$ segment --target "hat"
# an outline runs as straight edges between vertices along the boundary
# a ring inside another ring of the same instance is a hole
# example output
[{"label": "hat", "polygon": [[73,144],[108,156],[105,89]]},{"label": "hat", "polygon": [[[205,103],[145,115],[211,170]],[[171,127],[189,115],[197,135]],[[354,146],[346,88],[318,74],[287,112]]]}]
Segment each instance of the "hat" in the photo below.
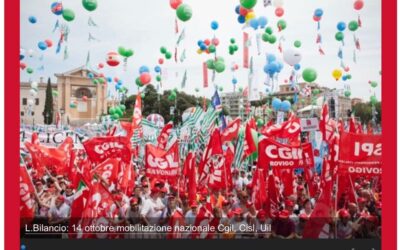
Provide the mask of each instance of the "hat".
[{"label": "hat", "polygon": [[257,218],[260,219],[265,219],[266,218],[266,214],[265,210],[260,210],[257,214]]},{"label": "hat", "polygon": [[377,223],[377,217],[373,215],[368,215],[366,219],[368,220],[366,221],[368,221],[375,224]]},{"label": "hat", "polygon": [[251,208],[249,207],[253,206],[253,202],[249,201],[247,201],[246,206],[246,208]]},{"label": "hat", "polygon": [[291,200],[286,200],[285,203],[285,207],[293,207],[294,206],[294,202]]},{"label": "hat", "polygon": [[299,219],[302,220],[306,221],[309,220],[309,216],[307,214],[303,213],[302,212],[299,216]]},{"label": "hat", "polygon": [[60,195],[58,197],[57,195],[57,200],[64,202],[65,200],[64,196]]},{"label": "hat", "polygon": [[162,187],[160,191],[163,193],[167,193],[168,192],[166,187]]},{"label": "hat", "polygon": [[222,206],[226,206],[230,204],[231,203],[227,200],[223,200],[222,202]]},{"label": "hat", "polygon": [[252,189],[253,187],[252,183],[250,183],[246,185],[247,190],[248,189]]},{"label": "hat", "polygon": [[157,187],[153,187],[151,190],[151,193],[159,193],[160,191],[161,190]]},{"label": "hat", "polygon": [[193,201],[192,203],[191,201],[190,207],[193,208],[197,208],[198,207],[197,202]]},{"label": "hat", "polygon": [[350,216],[349,212],[345,209],[340,209],[338,214],[340,218],[350,218]]},{"label": "hat", "polygon": [[302,185],[298,185],[297,187],[297,191],[304,190],[304,186]]},{"label": "hat", "polygon": [[279,214],[279,218],[283,219],[287,219],[289,216],[289,211],[287,210],[282,210]]},{"label": "hat", "polygon": [[237,207],[237,208],[233,210],[233,213],[236,215],[241,215],[242,213],[242,209],[239,207]]},{"label": "hat", "polygon": [[42,181],[36,181],[35,184],[38,185],[43,185]]},{"label": "hat", "polygon": [[122,195],[119,194],[115,194],[113,198],[114,198],[115,201],[122,201]]},{"label": "hat", "polygon": [[357,203],[365,203],[366,201],[366,199],[362,197],[358,197],[357,199]]},{"label": "hat", "polygon": [[131,199],[130,197],[130,204],[133,205],[137,205],[138,203],[138,199],[136,197],[132,197]]}]

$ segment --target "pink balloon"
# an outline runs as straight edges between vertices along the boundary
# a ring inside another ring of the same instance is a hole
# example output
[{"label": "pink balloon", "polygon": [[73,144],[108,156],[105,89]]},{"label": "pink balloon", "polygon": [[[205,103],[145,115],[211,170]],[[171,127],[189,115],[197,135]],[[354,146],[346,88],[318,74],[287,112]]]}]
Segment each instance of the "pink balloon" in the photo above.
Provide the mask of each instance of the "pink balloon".
[{"label": "pink balloon", "polygon": [[182,0],[170,0],[170,5],[173,9],[177,9],[182,3]]},{"label": "pink balloon", "polygon": [[219,44],[219,39],[217,38],[213,38],[212,40],[212,44],[216,46],[220,45]]},{"label": "pink balloon", "polygon": [[140,75],[140,80],[142,84],[146,84],[150,83],[151,79],[151,75],[149,73],[145,72]]},{"label": "pink balloon", "polygon": [[363,8],[364,4],[363,0],[356,0],[354,3],[354,9],[357,10],[361,10]]},{"label": "pink balloon", "polygon": [[347,66],[348,67],[345,67],[344,71],[347,72],[351,71],[349,70],[351,69]]},{"label": "pink balloon", "polygon": [[99,67],[100,69],[104,67],[104,64],[103,63],[99,63],[98,65],[98,69]]},{"label": "pink balloon", "polygon": [[164,62],[164,59],[162,58],[161,57],[158,61],[158,62],[161,66]]},{"label": "pink balloon", "polygon": [[51,40],[50,39],[46,39],[45,42],[47,46],[48,47],[52,47],[53,44]]},{"label": "pink balloon", "polygon": [[24,70],[25,69],[27,65],[23,62],[20,62],[20,69]]},{"label": "pink balloon", "polygon": [[279,7],[275,9],[275,15],[278,17],[280,17],[284,15],[284,9],[281,7]]},{"label": "pink balloon", "polygon": [[315,16],[313,16],[313,20],[317,22],[319,22],[321,19],[321,17]]},{"label": "pink balloon", "polygon": [[88,99],[88,97],[87,96],[83,96],[82,99],[82,100],[86,102]]},{"label": "pink balloon", "polygon": [[114,82],[118,82],[119,81],[118,77],[114,77]]}]

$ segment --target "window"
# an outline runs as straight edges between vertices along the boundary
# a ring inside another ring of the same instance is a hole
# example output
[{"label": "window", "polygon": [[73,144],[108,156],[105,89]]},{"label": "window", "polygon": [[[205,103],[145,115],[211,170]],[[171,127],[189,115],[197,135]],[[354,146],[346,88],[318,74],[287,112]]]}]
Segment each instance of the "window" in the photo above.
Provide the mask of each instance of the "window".
[{"label": "window", "polygon": [[82,98],[84,96],[89,97],[87,98],[92,98],[92,94],[91,92],[88,88],[82,87],[80,88],[75,91],[75,97],[78,98]]},{"label": "window", "polygon": [[31,115],[34,116],[34,112],[32,110]]},{"label": "window", "polygon": [[27,98],[23,98],[22,100],[22,104],[25,105],[27,105]]},{"label": "window", "polygon": [[35,105],[37,105],[38,107],[39,103],[39,98],[36,98],[35,101]]},{"label": "window", "polygon": [[24,111],[21,111],[20,115],[23,116],[24,116]]}]

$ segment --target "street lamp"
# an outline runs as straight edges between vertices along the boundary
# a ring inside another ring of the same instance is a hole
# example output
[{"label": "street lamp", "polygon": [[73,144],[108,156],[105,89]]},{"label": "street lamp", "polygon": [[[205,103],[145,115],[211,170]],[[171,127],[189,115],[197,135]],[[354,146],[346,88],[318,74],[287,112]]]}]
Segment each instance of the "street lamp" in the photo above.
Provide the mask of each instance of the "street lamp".
[{"label": "street lamp", "polygon": [[60,121],[61,129],[62,131],[63,129],[62,124],[63,120],[63,116],[65,112],[66,111],[62,108],[60,108],[61,122]]}]

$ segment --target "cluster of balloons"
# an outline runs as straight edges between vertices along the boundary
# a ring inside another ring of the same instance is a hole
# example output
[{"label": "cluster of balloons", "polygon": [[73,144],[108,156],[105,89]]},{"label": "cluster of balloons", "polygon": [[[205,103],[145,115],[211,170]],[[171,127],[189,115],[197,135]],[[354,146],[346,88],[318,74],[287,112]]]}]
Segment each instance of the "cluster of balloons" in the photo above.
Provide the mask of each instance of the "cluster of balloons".
[{"label": "cluster of balloons", "polygon": [[35,24],[37,22],[37,18],[34,16],[29,16],[28,20],[29,20],[30,23]]},{"label": "cluster of balloons", "polygon": [[317,73],[315,69],[311,68],[307,68],[303,70],[302,75],[303,79],[307,82],[311,83],[315,81],[317,78]]},{"label": "cluster of balloons", "polygon": [[335,35],[335,39],[338,41],[343,41],[344,37],[344,33],[343,32],[346,28],[346,23],[342,21],[340,22],[338,22],[337,27],[338,32]]},{"label": "cluster of balloons", "polygon": [[273,110],[278,111],[288,112],[291,108],[291,103],[287,100],[282,101],[281,99],[274,97],[271,104],[273,109]]},{"label": "cluster of balloons", "polygon": [[[172,55],[172,53],[168,51],[166,47],[162,46],[160,49],[161,54],[163,54],[167,60],[171,59]],[[160,59],[159,58],[159,63],[161,64],[163,63],[160,63]]]},{"label": "cluster of balloons", "polygon": [[136,78],[136,84],[138,87],[142,87],[150,83],[151,82],[151,78],[150,71],[148,67],[143,65],[139,68],[139,72],[140,76]]},{"label": "cluster of balloons", "polygon": [[249,20],[249,25],[255,30],[257,30],[259,28],[263,29],[267,25],[268,21],[266,17],[262,16],[258,18],[255,18]]},{"label": "cluster of balloons", "polygon": [[126,110],[126,106],[122,104],[119,105],[114,107],[111,107],[108,111],[110,115],[112,120],[117,120],[121,118],[122,118],[123,115]]},{"label": "cluster of balloons", "polygon": [[225,69],[225,61],[223,57],[217,57],[216,60],[212,59],[210,59],[206,61],[207,67],[209,69],[214,70],[218,73],[222,73]]},{"label": "cluster of balloons", "polygon": [[168,100],[171,101],[175,101],[177,96],[177,90],[175,87],[171,92],[169,96],[168,95]]},{"label": "cluster of balloons", "polygon": [[238,51],[238,45],[237,47],[236,42],[234,38],[231,38],[230,41],[229,50],[229,54],[232,55],[237,51]]},{"label": "cluster of balloons", "polygon": [[346,74],[342,76],[342,80],[344,81],[349,80],[352,78],[351,74]]},{"label": "cluster of balloons", "polygon": [[283,68],[283,63],[277,60],[276,56],[273,54],[267,54],[266,60],[267,62],[265,66],[264,67],[264,72],[270,76],[271,77],[272,77],[277,73],[281,72],[281,71]]},{"label": "cluster of balloons", "polygon": [[249,23],[250,21],[251,20],[256,18],[256,16],[252,8],[256,5],[257,1],[258,0],[241,0],[239,5],[236,6],[235,11],[238,15],[238,19],[237,19],[240,24]]},{"label": "cluster of balloons", "polygon": [[82,0],[82,4],[84,8],[88,11],[94,11],[97,7],[97,0]]},{"label": "cluster of balloons", "polygon": [[316,9],[314,12],[313,19],[315,22],[319,22],[321,19],[323,15],[323,10],[320,8]]},{"label": "cluster of balloons", "polygon": [[120,63],[120,61],[119,54],[113,51],[112,51],[108,53],[107,52],[106,62],[109,66],[114,67],[119,65]]},{"label": "cluster of balloons", "polygon": [[38,48],[41,50],[46,50],[48,48],[52,47],[53,44],[51,40],[49,39],[44,40],[46,41],[42,41],[38,42]]},{"label": "cluster of balloons", "polygon": [[197,43],[197,44],[199,48],[197,51],[198,54],[202,54],[204,52],[208,54],[210,53],[214,53],[216,52],[216,48],[219,44],[219,42],[218,38],[212,38],[214,39],[209,40],[211,39],[199,40]]},{"label": "cluster of balloons", "polygon": [[267,43],[273,44],[275,43],[277,39],[275,35],[273,35],[273,29],[270,27],[266,27],[265,31],[262,35],[262,40],[265,42],[269,42]]},{"label": "cluster of balloons", "polygon": [[126,59],[128,59],[130,57],[134,55],[134,51],[131,49],[127,49],[121,46],[119,48],[118,46],[118,51],[119,55],[120,55]]},{"label": "cluster of balloons", "polygon": [[182,3],[182,0],[170,0],[170,5],[175,11],[176,9],[176,15],[181,21],[185,22],[191,19],[192,15],[192,8],[187,4]]}]

